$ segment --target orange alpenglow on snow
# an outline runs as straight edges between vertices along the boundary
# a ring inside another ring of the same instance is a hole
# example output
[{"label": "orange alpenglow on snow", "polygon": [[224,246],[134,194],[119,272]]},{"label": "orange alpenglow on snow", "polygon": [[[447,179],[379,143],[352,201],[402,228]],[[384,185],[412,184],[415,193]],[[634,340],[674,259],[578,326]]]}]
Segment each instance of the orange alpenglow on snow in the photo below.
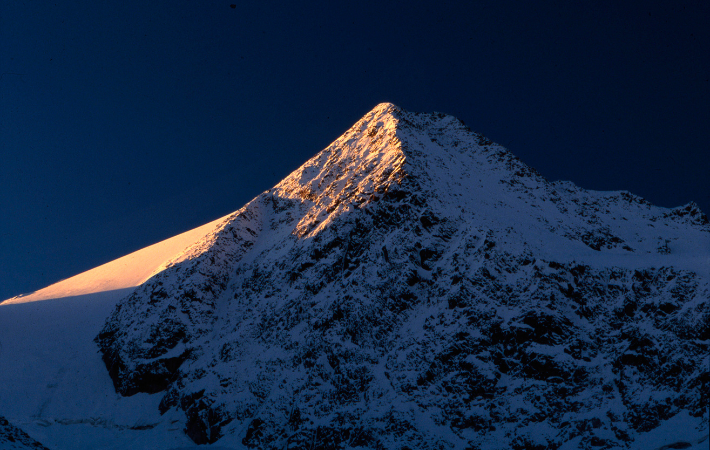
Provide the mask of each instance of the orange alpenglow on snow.
[{"label": "orange alpenglow on snow", "polygon": [[194,256],[199,243],[221,228],[231,215],[224,217],[132,253],[34,292],[14,297],[2,302],[3,305],[22,303],[70,297],[129,288],[138,286],[154,275],[174,264]]}]

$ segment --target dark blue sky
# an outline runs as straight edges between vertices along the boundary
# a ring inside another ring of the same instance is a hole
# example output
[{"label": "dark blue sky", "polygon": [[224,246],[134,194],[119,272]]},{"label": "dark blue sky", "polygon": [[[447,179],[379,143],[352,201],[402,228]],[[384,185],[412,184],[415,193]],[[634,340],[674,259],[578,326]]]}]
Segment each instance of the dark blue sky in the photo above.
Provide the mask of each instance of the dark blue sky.
[{"label": "dark blue sky", "polygon": [[231,212],[271,186],[331,142],[378,102],[389,101],[411,111],[440,111],[458,116],[475,130],[500,143],[551,180],[568,179],[590,190],[627,189],[661,206],[677,206],[693,200],[710,213],[710,81],[710,4],[706,2],[511,2],[417,2],[411,1],[295,2],[229,1],[113,2],[109,1],[2,2],[0,17],[0,299],[35,290]]}]

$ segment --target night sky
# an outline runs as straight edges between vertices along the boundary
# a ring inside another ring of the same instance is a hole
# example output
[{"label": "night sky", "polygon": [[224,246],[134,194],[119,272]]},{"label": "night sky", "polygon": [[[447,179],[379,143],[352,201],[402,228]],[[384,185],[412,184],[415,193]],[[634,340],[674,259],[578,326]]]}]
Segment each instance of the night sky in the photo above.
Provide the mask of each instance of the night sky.
[{"label": "night sky", "polygon": [[330,143],[379,102],[388,101],[410,111],[448,113],[507,148],[550,180],[568,179],[589,190],[629,190],[660,206],[675,207],[693,200],[710,213],[710,2],[525,2],[491,1],[422,2],[406,1],[305,2],[229,1],[113,2],[75,1],[7,1],[0,10],[0,300],[45,286],[227,214],[269,188]]}]

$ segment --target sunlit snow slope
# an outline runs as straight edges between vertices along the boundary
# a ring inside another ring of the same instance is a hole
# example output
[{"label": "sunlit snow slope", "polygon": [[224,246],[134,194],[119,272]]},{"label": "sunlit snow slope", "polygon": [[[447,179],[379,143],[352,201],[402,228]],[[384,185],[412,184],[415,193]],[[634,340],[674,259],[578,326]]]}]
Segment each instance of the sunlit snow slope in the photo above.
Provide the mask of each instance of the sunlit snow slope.
[{"label": "sunlit snow slope", "polygon": [[171,264],[181,261],[186,255],[186,251],[194,244],[216,229],[226,220],[227,216],[145,248],[80,274],[56,283],[32,293],[15,297],[2,302],[3,305],[69,297],[90,294],[134,287],[139,285]]}]

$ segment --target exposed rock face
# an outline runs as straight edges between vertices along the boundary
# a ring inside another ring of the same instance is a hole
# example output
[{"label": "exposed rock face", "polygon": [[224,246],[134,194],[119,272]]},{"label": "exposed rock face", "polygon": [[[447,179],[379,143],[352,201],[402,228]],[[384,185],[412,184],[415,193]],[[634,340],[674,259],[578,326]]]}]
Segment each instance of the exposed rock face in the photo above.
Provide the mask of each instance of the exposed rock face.
[{"label": "exposed rock face", "polygon": [[4,417],[0,416],[0,447],[4,450],[48,450],[47,448],[32,438],[23,431],[15,426],[9,423]]},{"label": "exposed rock face", "polygon": [[470,130],[453,117],[440,114],[412,114],[385,103],[374,109],[340,138],[276,186],[234,213],[219,229],[120,303],[97,339],[118,393],[165,392],[160,409],[180,408],[186,415],[185,433],[198,445],[235,435],[249,448],[556,448],[567,442],[579,448],[629,447],[639,433],[654,429],[680,413],[694,417],[707,428],[708,358],[710,351],[710,224],[695,204],[670,210],[653,206],[628,192],[588,192],[569,183],[550,183],[502,148]]}]

